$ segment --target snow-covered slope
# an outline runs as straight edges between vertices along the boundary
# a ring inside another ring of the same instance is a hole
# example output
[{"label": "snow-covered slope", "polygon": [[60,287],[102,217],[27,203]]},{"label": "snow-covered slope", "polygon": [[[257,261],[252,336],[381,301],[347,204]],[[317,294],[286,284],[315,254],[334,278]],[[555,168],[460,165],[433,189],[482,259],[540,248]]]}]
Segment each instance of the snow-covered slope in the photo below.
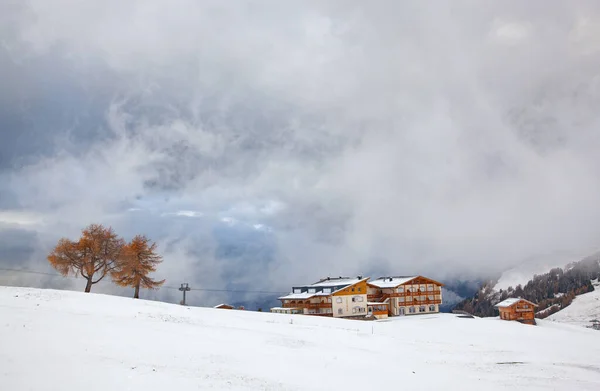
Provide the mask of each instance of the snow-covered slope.
[{"label": "snow-covered slope", "polygon": [[547,318],[548,320],[582,326],[590,326],[592,320],[600,320],[600,282],[596,280],[592,282],[595,288],[595,290],[591,292],[576,296],[572,303],[567,307],[556,313],[551,315]]},{"label": "snow-covered slope", "polygon": [[510,287],[514,288],[521,283],[522,287],[536,275],[544,274],[555,268],[565,268],[568,264],[582,260],[591,252],[584,254],[569,252],[556,252],[530,258],[517,266],[503,272],[497,283],[493,288],[495,291],[506,290]]},{"label": "snow-covered slope", "polygon": [[496,319],[462,318],[449,314],[413,316],[378,322],[368,322],[228,310],[194,308],[93,294],[20,288],[0,288],[0,389],[13,391],[32,390],[57,391],[203,389],[234,390],[351,390],[405,388],[417,390],[600,390],[600,334],[593,330],[541,320],[536,327]]}]

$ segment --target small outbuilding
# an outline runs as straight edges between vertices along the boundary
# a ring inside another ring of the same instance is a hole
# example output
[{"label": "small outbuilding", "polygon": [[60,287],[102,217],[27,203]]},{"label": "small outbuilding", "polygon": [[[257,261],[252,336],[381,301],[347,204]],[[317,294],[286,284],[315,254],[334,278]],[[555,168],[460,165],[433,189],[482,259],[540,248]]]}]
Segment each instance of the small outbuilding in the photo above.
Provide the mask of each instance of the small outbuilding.
[{"label": "small outbuilding", "polygon": [[535,319],[535,310],[536,304],[522,298],[509,298],[495,305],[495,306],[499,311],[501,320],[518,321],[522,323],[534,325],[536,324]]},{"label": "small outbuilding", "polygon": [[213,308],[220,309],[234,309],[234,307],[230,305],[226,304],[220,304],[216,306]]}]

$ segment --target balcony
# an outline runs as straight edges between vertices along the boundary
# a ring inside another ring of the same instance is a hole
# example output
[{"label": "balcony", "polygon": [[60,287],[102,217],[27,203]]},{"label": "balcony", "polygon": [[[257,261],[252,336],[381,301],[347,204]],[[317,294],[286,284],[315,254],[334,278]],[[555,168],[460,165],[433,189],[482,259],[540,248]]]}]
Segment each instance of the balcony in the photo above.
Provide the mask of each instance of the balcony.
[{"label": "balcony", "polygon": [[313,309],[328,308],[332,308],[332,304],[330,303],[319,303],[301,302],[298,302],[294,303],[283,303],[282,306],[284,308],[308,308]]},{"label": "balcony", "polygon": [[309,303],[308,306],[308,308],[314,309],[325,308],[332,308],[332,303]]},{"label": "balcony", "polygon": [[408,306],[421,305],[438,304],[442,304],[442,300],[437,299],[431,300],[428,299],[424,300],[409,300],[402,302],[397,303],[401,306]]},{"label": "balcony", "polygon": [[283,303],[282,306],[284,308],[304,308],[305,306],[305,304],[301,303]]}]

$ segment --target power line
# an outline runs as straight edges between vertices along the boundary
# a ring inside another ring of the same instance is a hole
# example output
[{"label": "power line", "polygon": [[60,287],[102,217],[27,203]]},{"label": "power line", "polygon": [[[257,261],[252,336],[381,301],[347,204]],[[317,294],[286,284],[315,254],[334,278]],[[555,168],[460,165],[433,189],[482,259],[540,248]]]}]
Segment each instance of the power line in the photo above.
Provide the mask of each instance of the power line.
[{"label": "power line", "polygon": [[[246,293],[269,294],[285,294],[290,292],[274,291],[248,290],[225,289],[215,288],[188,288],[192,291],[216,292],[239,293]],[[0,271],[16,272],[21,273],[27,273],[40,275],[44,275],[52,277],[71,278],[80,278],[77,276],[63,276],[59,274],[54,273],[44,272],[27,269],[20,269],[0,268]],[[167,286],[163,286],[158,289],[170,289],[179,290],[180,287]],[[108,279],[107,282],[111,282]]]},{"label": "power line", "polygon": [[[274,294],[285,294],[290,292],[274,291],[270,291],[248,290],[239,290],[227,289],[205,288],[190,288],[191,291],[200,291],[217,292],[221,292],[244,293],[251,293]],[[160,288],[172,289],[176,289],[178,290],[181,288],[179,287],[164,286]]]},{"label": "power line", "polygon": [[27,269],[16,269],[4,268],[0,268],[0,271],[17,272],[34,274],[50,276],[51,277],[72,278],[80,278],[77,276],[63,276],[59,274],[54,273],[44,272]]}]

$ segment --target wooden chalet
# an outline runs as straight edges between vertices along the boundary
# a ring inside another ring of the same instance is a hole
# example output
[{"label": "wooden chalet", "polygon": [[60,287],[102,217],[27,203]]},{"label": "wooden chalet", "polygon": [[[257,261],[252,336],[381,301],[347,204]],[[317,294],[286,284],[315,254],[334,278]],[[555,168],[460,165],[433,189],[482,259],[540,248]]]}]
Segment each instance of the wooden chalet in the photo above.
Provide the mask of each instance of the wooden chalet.
[{"label": "wooden chalet", "polygon": [[[393,276],[389,277],[381,277],[375,280],[368,282],[368,300],[370,304],[386,305],[388,316],[396,316],[435,313],[439,313],[439,307],[442,303],[442,293],[441,289],[444,284],[426,277],[420,276]],[[381,311],[381,307],[378,307],[378,311]]]},{"label": "wooden chalet", "polygon": [[536,304],[530,301],[520,298],[509,298],[495,305],[495,306],[499,311],[501,320],[518,321],[527,324],[535,325],[535,310]]}]

